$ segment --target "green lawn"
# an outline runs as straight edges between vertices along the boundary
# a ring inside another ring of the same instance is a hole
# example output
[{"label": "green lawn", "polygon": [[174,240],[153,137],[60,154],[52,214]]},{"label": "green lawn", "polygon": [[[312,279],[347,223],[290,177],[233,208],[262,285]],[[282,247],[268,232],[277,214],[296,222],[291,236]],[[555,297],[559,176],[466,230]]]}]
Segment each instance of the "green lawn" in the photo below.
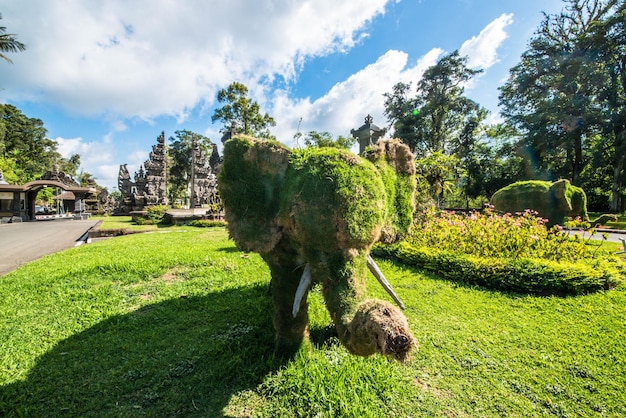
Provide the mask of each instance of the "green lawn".
[{"label": "green lawn", "polygon": [[[283,364],[272,359],[273,334],[268,286],[270,273],[258,255],[238,252],[223,228],[168,227],[151,233],[125,236],[78,247],[46,257],[0,277],[0,416],[53,417],[217,416],[430,417],[626,416],[626,286],[604,293],[565,298],[506,294],[455,284],[382,259],[379,264],[407,307],[405,312],[420,346],[411,360],[404,365],[379,356],[363,358],[348,354],[328,332],[329,319],[317,288],[310,299],[313,345],[302,349],[296,358]],[[368,284],[372,296],[389,299],[373,277]]]},{"label": "green lawn", "polygon": [[127,229],[135,231],[154,230],[158,229],[158,225],[138,225],[133,222],[131,216],[91,216],[90,219],[93,220],[98,220],[102,221],[101,226],[100,224],[99,229],[103,230],[120,229]]}]

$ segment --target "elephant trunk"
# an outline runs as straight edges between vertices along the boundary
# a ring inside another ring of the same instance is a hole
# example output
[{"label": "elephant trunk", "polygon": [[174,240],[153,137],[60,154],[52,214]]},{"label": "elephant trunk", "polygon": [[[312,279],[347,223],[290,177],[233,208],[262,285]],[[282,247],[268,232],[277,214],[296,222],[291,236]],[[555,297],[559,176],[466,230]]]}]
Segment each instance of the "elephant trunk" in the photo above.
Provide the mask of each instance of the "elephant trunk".
[{"label": "elephant trunk", "polygon": [[366,356],[376,353],[392,356],[401,361],[406,359],[415,344],[415,340],[409,328],[406,318],[399,309],[389,303],[374,299],[367,299],[365,284],[365,276],[367,272],[367,255],[362,253],[356,257],[329,255],[327,260],[322,261],[316,266],[312,263],[314,276],[323,277],[323,292],[326,304],[337,330],[339,338],[347,349],[354,354]]}]

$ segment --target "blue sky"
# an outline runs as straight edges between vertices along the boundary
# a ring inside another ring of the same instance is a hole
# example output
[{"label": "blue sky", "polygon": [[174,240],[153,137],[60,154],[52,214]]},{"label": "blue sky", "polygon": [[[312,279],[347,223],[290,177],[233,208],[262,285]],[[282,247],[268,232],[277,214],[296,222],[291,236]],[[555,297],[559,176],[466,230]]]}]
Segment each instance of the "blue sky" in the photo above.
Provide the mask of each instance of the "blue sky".
[{"label": "blue sky", "polygon": [[561,0],[369,0],[338,2],[334,0],[130,0],[0,0],[1,25],[27,45],[27,51],[10,56],[14,64],[0,63],[0,102],[18,106],[27,116],[42,119],[51,139],[56,140],[63,155],[81,154],[82,169],[93,174],[101,185],[116,188],[119,165],[127,163],[132,174],[146,159],[162,130],[168,139],[177,130],[187,129],[205,135],[219,143],[221,125],[211,123],[217,91],[234,81],[244,82],[253,98],[278,121],[273,131],[279,140],[291,146],[301,118],[300,131],[328,131],[336,135],[349,135],[350,129],[359,127],[369,112],[379,126],[386,126],[383,95],[398,81],[417,83],[423,71],[441,56],[457,49],[469,57],[470,65],[485,71],[465,88],[468,96],[491,111],[490,121],[498,121],[498,89],[520,56],[545,13],[558,13],[564,5]]}]

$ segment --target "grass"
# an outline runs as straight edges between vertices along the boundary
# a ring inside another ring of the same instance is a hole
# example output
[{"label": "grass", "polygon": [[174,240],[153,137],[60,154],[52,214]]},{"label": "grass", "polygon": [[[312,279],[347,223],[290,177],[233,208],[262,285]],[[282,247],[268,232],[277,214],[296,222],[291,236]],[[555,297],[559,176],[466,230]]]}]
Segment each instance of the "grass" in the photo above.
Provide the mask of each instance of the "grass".
[{"label": "grass", "polygon": [[131,216],[91,216],[90,219],[93,220],[101,220],[102,222],[99,229],[103,230],[126,229],[135,231],[156,230],[158,229],[158,225],[138,225],[133,222]]},{"label": "grass", "polygon": [[[129,235],[71,249],[28,264],[0,278],[0,416],[123,416],[282,416],[430,417],[435,416],[620,416],[626,414],[626,286],[611,291],[569,298],[524,296],[462,286],[385,260],[378,263],[407,307],[405,312],[420,347],[411,360],[403,365],[379,356],[364,358],[349,355],[328,332],[329,319],[317,288],[309,299],[313,345],[304,347],[293,360],[283,363],[274,360],[268,270],[258,255],[238,252],[222,228],[169,227],[147,234]],[[388,299],[372,277],[367,287],[374,297]]]}]

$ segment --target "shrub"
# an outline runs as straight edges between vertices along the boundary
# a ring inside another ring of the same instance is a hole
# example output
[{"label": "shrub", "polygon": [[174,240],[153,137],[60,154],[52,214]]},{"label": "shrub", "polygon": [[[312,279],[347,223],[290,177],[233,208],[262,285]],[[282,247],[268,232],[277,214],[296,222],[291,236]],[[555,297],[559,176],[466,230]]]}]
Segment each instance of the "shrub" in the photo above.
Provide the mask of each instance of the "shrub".
[{"label": "shrub", "polygon": [[146,213],[141,217],[137,219],[136,224],[141,225],[155,225],[165,223],[167,222],[167,218],[164,216],[169,208],[168,206],[161,204],[157,205],[149,206],[146,209]]},{"label": "shrub", "polygon": [[406,240],[411,245],[444,249],[457,253],[469,254],[482,257],[508,258],[521,257],[533,257],[559,261],[575,261],[586,255],[589,251],[584,241],[577,236],[571,237],[564,233],[562,227],[556,226],[549,229],[545,226],[546,220],[537,216],[537,212],[527,210],[521,213],[497,215],[489,205],[483,212],[458,213],[445,211],[437,213],[433,210],[424,211],[413,224]]},{"label": "shrub", "polygon": [[482,286],[491,289],[545,295],[576,295],[611,289],[621,282],[620,273],[622,269],[620,265],[609,260],[597,259],[590,263],[585,260],[566,263],[536,258],[508,258],[484,257],[455,253],[437,248],[419,247],[405,242],[378,250],[379,255],[393,255],[406,264],[436,273],[442,277],[454,281]]},{"label": "shrub", "polygon": [[197,220],[193,220],[188,223],[189,226],[200,227],[223,227],[227,225],[228,224],[224,221],[208,220],[201,219]]},{"label": "shrub", "polygon": [[431,210],[425,212],[415,221],[409,234],[400,245],[376,248],[378,255],[395,256],[404,263],[434,272],[447,279],[496,289],[527,293],[565,295],[582,294],[615,287],[621,280],[623,265],[619,258],[608,252],[599,250],[598,246],[590,247],[577,235],[570,237],[557,226],[550,229],[546,228],[544,219],[536,216],[534,212],[528,211],[515,215],[496,215],[490,206],[482,213],[457,214],[452,212],[443,212],[438,214]]}]

